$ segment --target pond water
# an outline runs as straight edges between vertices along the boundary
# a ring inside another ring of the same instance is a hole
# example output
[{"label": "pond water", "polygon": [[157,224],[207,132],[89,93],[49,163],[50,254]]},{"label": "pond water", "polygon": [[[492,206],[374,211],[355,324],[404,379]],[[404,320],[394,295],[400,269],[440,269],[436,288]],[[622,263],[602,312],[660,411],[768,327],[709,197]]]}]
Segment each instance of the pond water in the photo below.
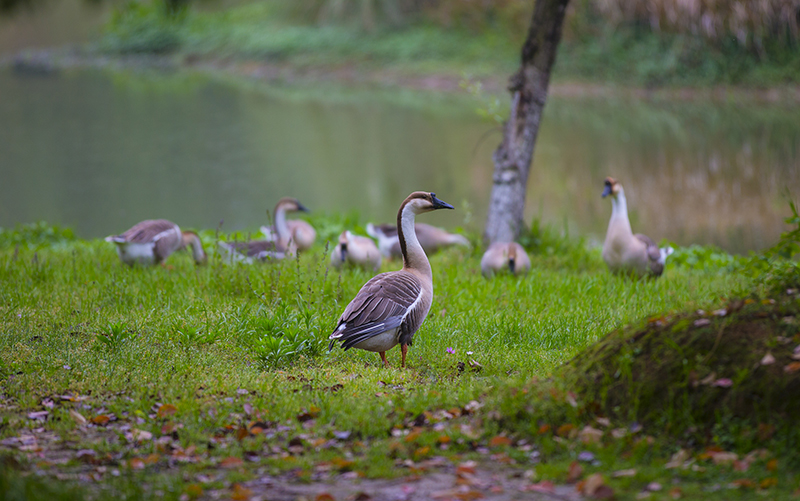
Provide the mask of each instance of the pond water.
[{"label": "pond water", "polygon": [[[294,195],[313,210],[325,213],[358,211],[363,221],[392,222],[400,201],[412,190],[431,190],[460,210],[423,216],[427,222],[444,226],[483,227],[491,184],[491,154],[501,138],[498,126],[479,117],[471,98],[394,91],[299,89],[211,79],[205,75],[67,70],[43,76],[0,71],[0,226],[40,220],[72,226],[83,237],[100,237],[122,231],[141,219],[163,217],[189,228],[214,228],[223,220],[225,230],[259,227],[280,196]],[[785,228],[782,220],[788,213],[787,195],[800,195],[800,109],[786,106],[553,98],[548,102],[530,180],[526,219],[537,218],[601,242],[610,213],[610,203],[600,198],[604,176],[613,175],[625,185],[634,230],[682,244],[710,243],[738,253],[771,245]]]}]

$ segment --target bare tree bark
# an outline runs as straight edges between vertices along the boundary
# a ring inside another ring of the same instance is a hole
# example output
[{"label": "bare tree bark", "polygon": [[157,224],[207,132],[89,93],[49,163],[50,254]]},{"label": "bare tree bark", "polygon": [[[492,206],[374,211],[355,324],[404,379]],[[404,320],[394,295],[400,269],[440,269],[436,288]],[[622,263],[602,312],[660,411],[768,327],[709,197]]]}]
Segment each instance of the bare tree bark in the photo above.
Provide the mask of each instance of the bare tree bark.
[{"label": "bare tree bark", "polygon": [[560,42],[565,11],[569,0],[536,0],[535,7],[527,37],[522,50],[520,68],[510,79],[508,88],[511,94],[511,109],[509,118],[504,127],[504,137],[493,156],[494,165],[493,184],[484,236],[484,240],[489,243],[515,241],[524,226],[523,215],[528,177],[541,117],[546,100],[551,70],[556,58],[557,47]]}]

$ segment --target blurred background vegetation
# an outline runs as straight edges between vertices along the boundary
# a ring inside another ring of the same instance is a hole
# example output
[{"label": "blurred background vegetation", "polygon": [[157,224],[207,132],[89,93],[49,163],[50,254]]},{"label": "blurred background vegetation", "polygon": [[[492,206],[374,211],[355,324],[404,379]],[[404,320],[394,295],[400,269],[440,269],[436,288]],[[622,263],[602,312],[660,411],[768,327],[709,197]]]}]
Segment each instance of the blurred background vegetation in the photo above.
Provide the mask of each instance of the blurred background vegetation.
[{"label": "blurred background vegetation", "polygon": [[[131,1],[118,9],[104,35],[101,47],[110,52],[165,52],[179,50],[201,54],[239,55],[314,64],[349,62],[405,65],[417,70],[464,71],[477,75],[512,71],[535,3],[527,0],[267,0],[218,9],[189,8],[179,0]],[[574,0],[570,5],[555,78],[619,82],[646,86],[736,84],[766,86],[800,81],[800,0]]]},{"label": "blurred background vegetation", "polygon": [[[471,75],[504,74],[514,70],[534,5],[533,0],[260,0],[145,0],[134,0],[114,5],[114,13],[99,38],[98,49],[111,53],[182,53],[203,56],[258,58],[302,64],[330,64],[349,63],[387,65],[424,72],[465,72]],[[574,0],[570,3],[555,79],[623,83],[644,86],[733,84],[751,86],[770,86],[800,82],[800,0]],[[0,0],[0,13],[9,13],[36,5],[68,0]],[[111,0],[83,0],[92,3],[115,2]]]}]

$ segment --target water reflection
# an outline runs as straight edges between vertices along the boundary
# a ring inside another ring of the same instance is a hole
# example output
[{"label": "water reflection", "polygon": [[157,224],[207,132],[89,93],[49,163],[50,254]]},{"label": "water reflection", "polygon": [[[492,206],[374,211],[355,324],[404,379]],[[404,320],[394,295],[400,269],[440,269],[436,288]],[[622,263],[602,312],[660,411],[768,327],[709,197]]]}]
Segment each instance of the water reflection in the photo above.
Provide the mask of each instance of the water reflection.
[{"label": "water reflection", "polygon": [[[317,89],[296,90],[215,82],[199,76],[107,73],[69,70],[47,78],[0,72],[0,169],[0,226],[41,219],[74,226],[82,236],[97,237],[119,231],[144,218],[165,217],[187,227],[214,227],[224,218],[226,229],[253,228],[265,222],[265,212],[280,196],[295,195],[313,209],[324,212],[357,210],[374,221],[392,221],[399,201],[414,189],[432,189],[462,210],[430,215],[430,222],[447,226],[467,224],[479,230],[484,220],[491,179],[491,152],[499,140],[499,133],[482,140],[491,127],[473,113],[474,104],[463,99],[398,92],[335,92]],[[617,176],[626,187],[634,230],[683,243],[714,243],[738,252],[770,245],[783,229],[781,218],[788,211],[781,190],[800,193],[800,119],[796,109],[728,105],[651,103],[553,99],[548,104],[530,183],[527,218],[537,216],[601,240],[611,208],[599,197],[605,175]]]}]

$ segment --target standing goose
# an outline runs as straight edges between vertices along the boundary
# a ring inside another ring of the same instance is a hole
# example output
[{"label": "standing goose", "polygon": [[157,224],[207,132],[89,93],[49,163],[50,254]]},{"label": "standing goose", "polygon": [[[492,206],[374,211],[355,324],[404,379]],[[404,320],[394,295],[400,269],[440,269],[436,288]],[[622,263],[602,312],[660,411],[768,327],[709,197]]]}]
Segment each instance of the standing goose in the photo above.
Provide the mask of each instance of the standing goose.
[{"label": "standing goose", "polygon": [[[450,233],[442,229],[423,223],[416,223],[415,228],[416,236],[424,250],[429,253],[435,252],[442,248],[454,245],[459,245],[469,247],[471,243],[463,236],[458,234]],[[378,240],[378,246],[384,257],[388,258],[401,257],[401,249],[399,244],[397,227],[390,224],[373,225],[372,223],[368,223],[367,228],[367,233],[374,238]]]},{"label": "standing goose", "polygon": [[514,275],[526,274],[529,270],[531,266],[530,260],[524,249],[519,243],[513,242],[498,242],[491,244],[483,256],[481,262],[481,268],[483,276],[488,278],[499,272],[507,270]]},{"label": "standing goose", "polygon": [[604,260],[612,272],[631,273],[639,277],[647,275],[660,276],[663,272],[666,259],[674,250],[670,247],[659,248],[652,239],[642,234],[633,234],[628,216],[626,199],[622,185],[612,177],[606,177],[604,184],[604,190],[601,197],[612,196],[612,213],[603,247],[602,254]]},{"label": "standing goose", "polygon": [[310,212],[296,198],[285,197],[278,201],[274,211],[276,236],[275,240],[257,240],[245,242],[220,242],[219,246],[227,253],[230,259],[250,263],[257,260],[283,259],[288,256],[294,256],[297,248],[287,224],[286,213],[297,211]]},{"label": "standing goose", "polygon": [[382,261],[380,252],[373,241],[369,238],[353,234],[349,231],[345,231],[340,235],[338,244],[334,249],[331,255],[331,263],[336,269],[340,268],[343,264],[348,263],[361,267],[368,270],[377,271],[380,267]]},{"label": "standing goose", "polygon": [[122,262],[131,266],[135,264],[150,265],[161,263],[172,253],[186,246],[191,246],[194,260],[198,264],[206,263],[206,256],[199,238],[196,233],[188,231],[181,232],[180,228],[174,223],[163,219],[142,221],[120,235],[108,236],[105,240],[116,244],[118,253]]},{"label": "standing goose", "polygon": [[334,331],[330,336],[329,351],[333,348],[335,341],[340,339],[345,350],[353,347],[379,353],[384,366],[388,367],[385,352],[400,343],[402,356],[401,367],[405,367],[407,347],[412,344],[413,336],[425,319],[432,304],[433,294],[432,274],[430,264],[414,230],[415,215],[439,209],[453,209],[453,206],[438,199],[434,193],[414,192],[408,196],[400,206],[397,217],[397,227],[404,267],[398,271],[382,273],[369,280],[345,309]]}]

